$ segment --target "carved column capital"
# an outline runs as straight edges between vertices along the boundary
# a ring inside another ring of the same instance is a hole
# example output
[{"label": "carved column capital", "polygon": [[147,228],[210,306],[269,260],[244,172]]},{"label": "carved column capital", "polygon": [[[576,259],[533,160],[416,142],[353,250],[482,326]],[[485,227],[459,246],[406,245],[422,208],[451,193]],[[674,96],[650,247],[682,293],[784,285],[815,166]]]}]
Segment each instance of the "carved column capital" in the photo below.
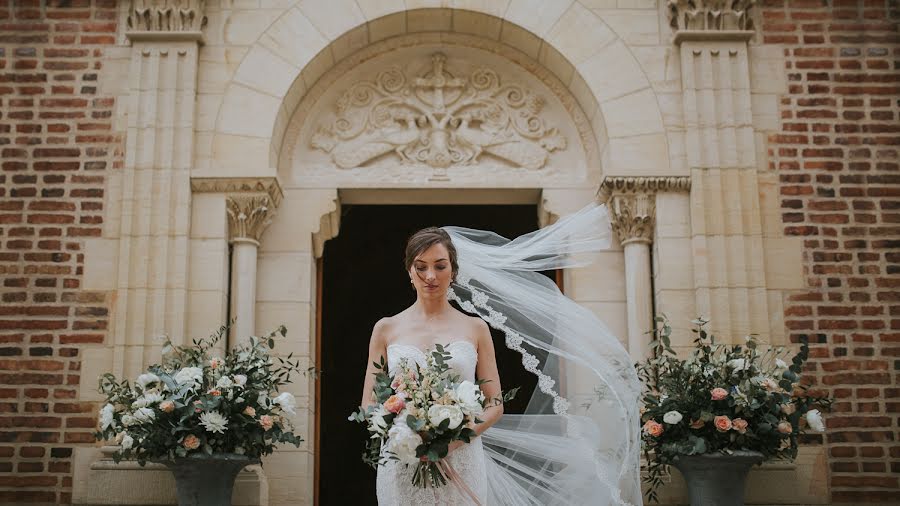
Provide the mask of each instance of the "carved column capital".
[{"label": "carved column capital", "polygon": [[228,216],[230,242],[251,242],[258,245],[261,236],[266,227],[270,224],[275,212],[275,208],[269,196],[265,194],[255,195],[229,195],[226,199],[226,209]]},{"label": "carved column capital", "polygon": [[752,15],[757,0],[708,1],[700,0],[667,0],[667,8],[670,24],[675,31],[675,44],[685,40],[749,40],[754,35],[755,29]]},{"label": "carved column capital", "polygon": [[202,30],[208,21],[205,12],[206,0],[129,0],[126,21],[126,36],[132,40],[191,40],[202,41]]},{"label": "carved column capital", "polygon": [[604,179],[597,197],[608,206],[612,228],[623,245],[633,242],[651,243],[655,224],[655,193],[675,191],[690,191],[690,177],[608,177]]}]

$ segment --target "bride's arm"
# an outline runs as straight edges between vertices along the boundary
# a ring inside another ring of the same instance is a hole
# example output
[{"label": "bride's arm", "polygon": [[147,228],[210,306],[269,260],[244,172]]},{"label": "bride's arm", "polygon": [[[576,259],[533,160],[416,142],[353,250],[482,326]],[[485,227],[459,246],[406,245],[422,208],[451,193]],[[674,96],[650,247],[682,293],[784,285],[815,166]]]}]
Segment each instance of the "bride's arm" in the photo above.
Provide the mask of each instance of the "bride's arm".
[{"label": "bride's arm", "polygon": [[[481,385],[482,392],[487,399],[496,399],[500,397],[502,392],[500,379],[497,366],[493,342],[488,325],[479,318],[476,323],[477,329],[477,343],[478,359],[476,369],[476,379],[487,381]],[[500,419],[503,413],[503,405],[501,401],[486,409],[482,417],[483,423],[475,425],[474,429],[479,436]]]},{"label": "bride's arm", "polygon": [[389,322],[389,318],[383,318],[374,325],[370,340],[369,347],[367,364],[363,388],[362,397],[360,405],[365,409],[374,402],[372,395],[375,380],[374,375],[377,371],[373,363],[380,362],[383,357],[386,362],[386,335]]}]

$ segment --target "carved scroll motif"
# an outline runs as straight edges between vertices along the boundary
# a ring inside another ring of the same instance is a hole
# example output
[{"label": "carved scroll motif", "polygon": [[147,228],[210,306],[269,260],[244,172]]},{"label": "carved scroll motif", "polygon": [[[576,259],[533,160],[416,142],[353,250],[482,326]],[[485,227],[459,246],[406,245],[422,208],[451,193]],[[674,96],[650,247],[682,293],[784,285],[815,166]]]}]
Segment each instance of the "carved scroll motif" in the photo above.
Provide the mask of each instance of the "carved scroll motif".
[{"label": "carved scroll motif", "polygon": [[431,56],[432,69],[424,75],[410,78],[398,67],[391,67],[378,74],[374,80],[357,82],[336,101],[336,119],[319,126],[311,140],[311,146],[329,154],[334,164],[343,169],[361,167],[383,156],[395,156],[401,164],[429,166],[438,169],[478,163],[480,157],[489,156],[515,167],[539,169],[545,166],[550,153],[566,148],[566,140],[557,129],[548,127],[540,115],[545,104],[542,98],[519,84],[503,82],[494,70],[480,67],[465,78],[456,77],[445,68],[446,58],[441,52]]}]

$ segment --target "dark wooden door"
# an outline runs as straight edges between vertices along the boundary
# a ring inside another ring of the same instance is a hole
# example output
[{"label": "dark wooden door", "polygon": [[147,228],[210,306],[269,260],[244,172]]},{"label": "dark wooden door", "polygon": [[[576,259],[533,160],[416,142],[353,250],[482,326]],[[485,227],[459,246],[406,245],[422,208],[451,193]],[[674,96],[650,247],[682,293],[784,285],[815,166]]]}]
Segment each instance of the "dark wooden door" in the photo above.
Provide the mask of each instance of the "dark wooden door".
[{"label": "dark wooden door", "polygon": [[[323,259],[321,309],[320,376],[318,468],[318,501],[320,505],[375,504],[375,471],[361,462],[360,455],[367,435],[362,425],[349,422],[346,418],[360,403],[371,328],[379,318],[398,313],[414,302],[415,297],[403,265],[404,242],[414,231],[430,226],[454,225],[491,230],[510,238],[538,229],[536,206],[530,205],[468,205],[464,206],[390,205],[343,205],[339,236],[326,242]],[[516,400],[506,406],[507,413],[522,413],[534,388],[537,379],[522,368],[520,355],[506,348],[502,335],[493,331],[500,375],[504,387],[521,386],[521,391]]]}]

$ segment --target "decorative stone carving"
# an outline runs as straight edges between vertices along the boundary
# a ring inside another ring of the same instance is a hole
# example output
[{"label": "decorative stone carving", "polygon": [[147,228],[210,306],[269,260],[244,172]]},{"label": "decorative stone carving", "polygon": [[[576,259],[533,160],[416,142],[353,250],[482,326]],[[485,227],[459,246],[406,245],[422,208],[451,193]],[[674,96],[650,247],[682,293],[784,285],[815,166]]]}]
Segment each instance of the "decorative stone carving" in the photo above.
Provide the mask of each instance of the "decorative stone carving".
[{"label": "decorative stone carving", "polygon": [[754,29],[751,17],[751,11],[755,5],[755,0],[668,0],[667,4],[671,27],[677,30],[706,31],[741,31]]},{"label": "decorative stone carving", "polygon": [[226,209],[229,220],[229,229],[231,241],[250,241],[258,243],[264,230],[271,222],[275,209],[268,195],[233,195],[226,198]]},{"label": "decorative stone carving", "polygon": [[271,200],[272,205],[276,208],[280,205],[283,199],[283,191],[276,177],[225,177],[221,178],[215,177],[204,178],[194,177],[191,181],[191,188],[194,193],[223,193],[227,194],[244,193],[266,193]]},{"label": "decorative stone carving", "polygon": [[466,77],[458,77],[447,69],[445,54],[435,52],[431,57],[431,69],[423,75],[409,78],[399,66],[393,66],[379,73],[375,79],[356,83],[340,97],[335,105],[337,113],[333,121],[320,125],[310,141],[312,147],[330,154],[333,163],[344,170],[359,167],[383,156],[395,156],[402,165],[422,165],[441,170],[451,167],[476,164],[481,156],[490,156],[514,167],[539,169],[545,166],[550,153],[566,148],[567,142],[555,127],[549,127],[541,117],[544,99],[518,83],[507,82],[492,68],[480,67]]},{"label": "decorative stone carving", "polygon": [[199,32],[205,25],[208,19],[204,16],[206,0],[130,0],[126,21],[129,31],[150,32]]},{"label": "decorative stone carving", "polygon": [[690,177],[613,177],[604,179],[598,194],[600,200],[607,203],[612,227],[623,245],[633,242],[652,242],[655,213],[655,194],[659,192],[672,191],[690,191]]}]

